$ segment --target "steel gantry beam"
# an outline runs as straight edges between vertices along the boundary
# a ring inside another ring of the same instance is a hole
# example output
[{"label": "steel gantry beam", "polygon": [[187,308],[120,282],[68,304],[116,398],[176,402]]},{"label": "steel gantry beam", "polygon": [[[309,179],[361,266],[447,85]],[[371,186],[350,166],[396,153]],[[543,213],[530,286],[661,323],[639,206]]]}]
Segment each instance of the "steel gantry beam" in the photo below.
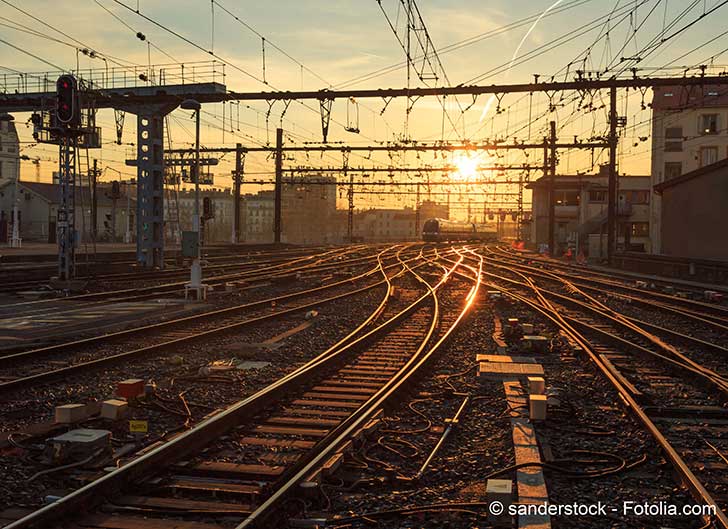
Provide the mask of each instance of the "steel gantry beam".
[{"label": "steel gantry beam", "polygon": [[[525,83],[497,85],[467,85],[413,88],[363,89],[300,91],[238,92],[226,91],[225,85],[217,83],[204,83],[196,85],[150,86],[131,91],[123,89],[108,89],[96,90],[96,108],[122,108],[126,105],[169,104],[178,104],[180,100],[179,93],[183,92],[189,97],[193,97],[201,103],[213,103],[227,101],[284,101],[309,99],[323,101],[354,98],[380,98],[444,96],[545,92],[554,92],[576,90],[598,90],[614,88],[641,88],[674,86],[728,85],[728,76],[708,76],[698,75],[679,77],[641,77],[598,79],[578,78],[570,81]],[[53,93],[18,93],[14,94],[3,94],[0,98],[0,109],[9,112],[19,112],[32,111],[42,106],[43,102],[53,97]]]},{"label": "steel gantry beam", "polygon": [[[436,151],[518,150],[543,149],[545,143],[515,143],[493,142],[480,143],[472,142],[464,142],[462,143],[435,143],[431,144],[421,143],[383,144],[365,146],[361,145],[330,144],[324,145],[312,145],[308,144],[287,146],[281,148],[282,152],[382,152],[415,151],[419,152]],[[556,144],[556,149],[589,149],[608,148],[610,144],[606,141],[570,142]],[[202,147],[200,153],[216,153],[223,154],[236,152],[238,147]],[[278,148],[271,146],[259,146],[257,147],[242,147],[243,151],[247,153],[262,152],[267,153],[276,152]],[[184,154],[193,152],[192,148],[187,149],[180,148],[176,149],[169,149],[165,152],[172,154]]]}]

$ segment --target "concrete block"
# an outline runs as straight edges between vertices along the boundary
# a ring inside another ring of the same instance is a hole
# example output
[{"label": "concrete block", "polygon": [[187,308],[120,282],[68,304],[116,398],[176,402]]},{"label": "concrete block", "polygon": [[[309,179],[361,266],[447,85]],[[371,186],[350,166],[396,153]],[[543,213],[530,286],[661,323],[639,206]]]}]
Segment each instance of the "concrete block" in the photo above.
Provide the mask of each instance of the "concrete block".
[{"label": "concrete block", "polygon": [[493,362],[516,363],[538,363],[534,357],[521,356],[503,355],[496,355],[480,354],[476,356],[476,362]]},{"label": "concrete block", "polygon": [[497,527],[511,527],[511,517],[508,513],[509,507],[512,503],[513,484],[511,480],[499,479],[488,479],[486,486],[486,500],[490,505],[499,504],[503,511],[498,515],[491,509],[489,509],[488,519],[490,523]]},{"label": "concrete block", "polygon": [[480,362],[478,376],[489,380],[520,379],[524,379],[530,376],[542,376],[544,373],[541,364],[535,364],[496,362]]},{"label": "concrete block", "polygon": [[531,349],[531,350],[542,353],[546,352],[548,348],[549,342],[548,338],[538,335],[523,335],[523,342],[527,344]]},{"label": "concrete block", "polygon": [[519,323],[519,319],[517,318],[508,318],[507,320],[507,324],[510,326],[517,326]]},{"label": "concrete block", "polygon": [[545,394],[545,381],[543,377],[528,377],[529,391],[530,394],[534,394],[541,395]]},{"label": "concrete block", "polygon": [[547,397],[544,395],[540,395],[532,394],[529,398],[529,404],[530,420],[546,420],[547,410]]},{"label": "concrete block", "polygon": [[488,290],[487,293],[487,297],[488,299],[497,300],[501,298],[501,292],[497,290]]},{"label": "concrete block", "polygon": [[524,334],[529,335],[533,334],[534,330],[534,325],[529,323],[525,323],[523,324],[522,325],[522,329]]},{"label": "concrete block", "polygon": [[128,409],[128,403],[125,401],[114,399],[103,401],[101,409],[101,417],[112,420],[119,420],[126,416]]},{"label": "concrete block", "polygon": [[68,404],[55,407],[55,422],[57,423],[66,424],[75,423],[85,419],[88,417],[88,412],[85,404]]},{"label": "concrete block", "polygon": [[116,395],[123,398],[128,399],[136,398],[144,394],[145,381],[141,379],[128,379],[118,383],[117,386]]}]

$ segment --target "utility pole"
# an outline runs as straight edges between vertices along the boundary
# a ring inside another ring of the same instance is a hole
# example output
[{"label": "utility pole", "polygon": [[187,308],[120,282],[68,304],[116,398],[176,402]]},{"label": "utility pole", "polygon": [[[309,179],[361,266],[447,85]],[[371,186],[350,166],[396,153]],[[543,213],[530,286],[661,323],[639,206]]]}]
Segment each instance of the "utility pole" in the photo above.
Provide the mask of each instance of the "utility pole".
[{"label": "utility pole", "polygon": [[549,252],[552,257],[555,257],[555,223],[556,167],[557,163],[556,154],[556,121],[550,121],[550,133],[549,178],[548,205],[548,238]]},{"label": "utility pole", "polygon": [[612,267],[616,243],[615,231],[616,227],[616,207],[617,171],[616,167],[617,147],[617,128],[618,124],[617,107],[617,89],[613,86],[610,91],[609,134],[608,138],[609,150],[608,183],[607,231],[607,257],[608,265]]},{"label": "utility pole", "polygon": [[281,213],[282,176],[283,172],[282,168],[283,158],[283,128],[277,128],[276,133],[275,169],[275,173],[274,222],[274,243],[279,244],[281,241]]},{"label": "utility pole", "polygon": [[92,241],[95,245],[98,235],[98,205],[97,188],[98,166],[98,159],[93,159],[93,168],[91,171],[91,233]]},{"label": "utility pole", "polygon": [[420,182],[418,181],[416,185],[416,197],[415,220],[415,231],[414,235],[416,239],[419,234],[419,229],[421,220],[420,215]]},{"label": "utility pole", "polygon": [[523,240],[522,234],[523,228],[523,213],[524,215],[523,206],[523,174],[519,172],[518,198],[517,196],[517,228],[516,241],[520,241]]},{"label": "utility pole", "polygon": [[232,239],[231,243],[235,244],[240,242],[241,234],[240,218],[241,214],[241,188],[243,176],[245,153],[240,143],[236,143],[236,167],[233,176],[234,187],[233,191],[234,213]]}]

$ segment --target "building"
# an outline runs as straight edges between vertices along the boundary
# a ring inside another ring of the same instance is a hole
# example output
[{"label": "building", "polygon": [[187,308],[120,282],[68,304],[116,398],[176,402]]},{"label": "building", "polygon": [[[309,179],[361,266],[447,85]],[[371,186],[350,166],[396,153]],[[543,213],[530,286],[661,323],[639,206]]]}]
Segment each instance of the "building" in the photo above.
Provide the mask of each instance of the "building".
[{"label": "building", "polygon": [[[19,181],[17,188],[20,236],[23,240],[56,243],[56,222],[61,189],[57,184]],[[122,240],[128,224],[132,234],[134,231],[134,218],[136,201],[130,197],[124,196],[122,187],[122,197],[116,200],[112,199],[111,183],[98,184],[96,191],[96,226],[95,239],[101,241]],[[79,234],[79,242],[90,242],[93,238],[93,219],[92,195],[88,187],[75,187],[75,227]],[[11,217],[15,184],[9,180],[0,185],[0,242],[7,242],[8,225]]]},{"label": "building", "polygon": [[[653,99],[651,188],[669,180],[713,164],[728,156],[728,94],[723,86],[696,86],[694,87],[655,87]],[[662,236],[667,231],[661,228],[663,198],[658,194],[654,194],[651,201],[650,212],[652,253],[663,253]]]},{"label": "building", "polygon": [[661,198],[662,203],[660,227],[661,229],[662,253],[666,255],[696,259],[728,261],[728,237],[722,224],[728,202],[728,158],[694,170],[655,185],[654,190]]},{"label": "building", "polygon": [[[594,259],[606,258],[608,173],[605,165],[597,175],[562,175],[556,177],[555,192],[555,255],[560,255],[569,247]],[[650,176],[629,176],[623,175],[618,178],[618,209],[617,247],[634,251],[650,251],[649,225],[650,219]],[[533,190],[530,244],[536,248],[545,249],[549,241],[549,178],[542,177],[526,186]]]},{"label": "building", "polygon": [[[231,242],[232,226],[234,214],[234,203],[232,193],[229,189],[200,189],[200,196],[199,213],[202,218],[205,198],[208,198],[211,202],[213,217],[204,221],[204,241],[209,243],[218,242]],[[177,240],[179,231],[187,231],[192,230],[195,204],[195,191],[191,189],[184,189],[176,193],[176,199],[174,191],[165,197],[165,237],[171,241]]]},{"label": "building", "polygon": [[366,242],[389,242],[415,240],[420,236],[416,233],[415,226],[416,214],[412,208],[407,207],[403,209],[372,209],[359,212],[355,215],[354,224],[354,236]]},{"label": "building", "polygon": [[335,227],[336,213],[336,200],[337,196],[336,181],[334,177],[316,176],[299,180],[294,183],[284,183],[282,187],[281,201],[282,207],[282,242],[297,244],[325,244],[335,242],[337,238],[337,231]]},{"label": "building", "polygon": [[244,235],[244,242],[249,243],[272,243],[274,240],[274,215],[275,203],[274,191],[261,191],[256,194],[247,194],[244,198],[244,209],[242,215],[244,221],[241,229]]},{"label": "building", "polygon": [[449,219],[450,214],[449,209],[450,209],[448,204],[442,204],[429,200],[425,200],[420,203],[419,210],[419,215],[420,227],[428,219],[434,218]]},{"label": "building", "polygon": [[10,181],[15,181],[19,179],[20,164],[19,149],[19,139],[13,117],[8,114],[0,114],[0,185]]}]

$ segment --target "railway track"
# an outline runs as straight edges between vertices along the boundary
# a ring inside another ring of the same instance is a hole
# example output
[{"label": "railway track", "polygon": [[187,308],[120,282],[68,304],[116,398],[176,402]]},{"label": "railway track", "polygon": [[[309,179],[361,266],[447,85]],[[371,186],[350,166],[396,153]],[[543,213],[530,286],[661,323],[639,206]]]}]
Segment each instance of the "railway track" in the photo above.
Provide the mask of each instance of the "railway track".
[{"label": "railway track", "polygon": [[[183,293],[185,282],[178,282],[168,284],[72,296],[67,298],[30,301],[3,306],[0,310],[0,321],[49,315],[57,319],[60,314],[65,313],[71,314],[81,308],[86,309],[110,302],[119,303],[128,303],[156,299],[162,294],[174,295]],[[206,280],[207,284],[212,287],[229,283],[237,283],[237,291],[256,290],[267,284],[282,283],[329,272],[333,273],[342,268],[365,266],[376,261],[376,253],[359,257],[345,258],[347,253],[340,252],[325,256],[319,256],[314,262],[310,256],[292,263],[284,263],[267,266],[240,273],[220,275]]]},{"label": "railway track", "polygon": [[[572,292],[579,290],[586,296],[591,295],[597,295],[604,296],[608,299],[640,307],[652,311],[658,309],[674,319],[676,325],[682,328],[687,324],[693,325],[696,333],[708,331],[713,333],[717,339],[728,332],[728,308],[719,305],[691,301],[671,296],[667,296],[619,284],[617,288],[632,292],[628,293],[615,292],[611,284],[605,283],[600,279],[593,280],[583,275],[575,276],[561,272],[555,273],[549,270],[526,265],[521,261],[509,260],[507,264],[489,249],[487,251],[491,257],[486,257],[486,261],[491,265],[498,268],[517,270],[530,276],[547,280],[555,283],[561,287],[565,287]],[[660,301],[666,297],[669,301]],[[661,299],[653,297],[654,293]]]},{"label": "railway track", "polygon": [[[694,316],[706,318],[723,325],[728,325],[728,306],[717,303],[711,303],[690,299],[683,298],[676,295],[641,288],[625,283],[625,279],[616,272],[612,275],[606,273],[583,269],[576,273],[573,266],[556,263],[548,259],[541,259],[505,252],[500,248],[488,248],[488,252],[495,259],[501,262],[505,259],[508,264],[521,267],[533,273],[545,270],[525,263],[538,263],[555,274],[566,279],[585,290],[594,292],[607,291],[611,296],[650,306],[658,306],[686,316]],[[662,282],[667,286],[675,288],[666,281]]]},{"label": "railway track", "polygon": [[[695,347],[689,355],[670,343],[676,335],[637,323],[605,305],[573,284],[569,287],[578,300],[553,291],[543,285],[543,276],[524,270],[519,266],[504,265],[500,267],[518,276],[519,280],[486,272],[492,280],[488,285],[542,314],[558,327],[590,358],[619,394],[623,401],[657,442],[683,482],[698,503],[717,506],[717,510],[711,526],[726,529],[728,525],[728,460],[725,455],[728,445],[725,426],[728,415],[725,405],[728,380],[717,365],[706,366],[705,353]],[[680,336],[684,344],[691,337]],[[705,345],[697,342],[692,346]]]},{"label": "railway track", "polygon": [[[336,260],[347,255],[368,250],[364,247],[339,248],[319,254],[308,255],[289,260],[278,261],[271,263],[266,262],[253,264],[245,263],[232,266],[220,266],[221,273],[209,276],[205,279],[206,283],[212,286],[231,281],[244,281],[250,279],[258,279],[258,275],[267,274],[282,275],[286,273],[293,273],[306,271],[312,267],[330,261]],[[4,306],[3,311],[7,313],[19,307],[40,306],[61,300],[66,301],[90,301],[110,299],[117,301],[131,301],[148,299],[159,294],[183,292],[184,286],[188,281],[178,281],[176,282],[82,294],[68,296],[61,298],[52,298],[21,302]],[[358,258],[351,258],[348,263],[339,262],[330,265],[330,268],[356,263]],[[183,270],[176,273],[176,277],[186,277],[190,271]],[[361,260],[373,259],[372,255],[359,258]],[[240,268],[240,271],[231,273],[231,269]]]},{"label": "railway track", "polygon": [[[161,280],[184,276],[187,267],[180,269],[176,260],[168,260],[168,264],[174,268],[165,270],[132,270],[138,263],[133,259],[127,260],[113,259],[112,260],[87,263],[79,262],[78,278],[83,280],[113,282],[132,280]],[[8,293],[17,292],[21,290],[38,288],[46,284],[51,276],[58,270],[56,261],[43,265],[39,265],[32,263],[13,263],[0,265],[0,275],[3,279],[0,289],[0,293]],[[284,250],[279,249],[271,251],[230,252],[226,254],[218,254],[216,250],[203,257],[208,264],[207,269],[223,268],[227,265],[234,265],[244,259],[250,261],[280,261],[292,259],[298,256],[303,257],[319,251],[326,251],[332,248],[320,247],[309,247]],[[108,272],[110,268],[123,270],[115,273]],[[16,275],[21,275],[23,279],[12,279]],[[25,279],[30,276],[39,276],[33,279]],[[88,267],[93,267],[90,271],[86,271]]]},{"label": "railway track", "polygon": [[[458,313],[443,314],[438,300],[459,262],[445,271],[421,253],[415,262],[400,260],[401,267],[383,279],[389,288],[380,305],[357,329],[309,363],[234,406],[211,417],[185,433],[65,497],[8,526],[14,529],[22,527],[63,526],[64,516],[87,527],[140,527],[142,523],[175,524],[174,519],[233,520],[241,527],[263,527],[280,506],[282,500],[299,490],[299,485],[334,463],[354,436],[366,428],[383,404],[399,394],[407,382],[424,367],[465,315],[481,283],[476,278]],[[200,529],[214,525],[190,522],[191,526]],[[431,285],[425,277],[434,277]],[[428,273],[415,271],[423,267]]]},{"label": "railway track", "polygon": [[[386,257],[387,249],[375,256],[376,266],[356,276],[321,286],[238,305],[108,334],[7,355],[0,357],[4,381],[0,383],[0,394],[23,388],[28,384],[44,383],[91,369],[96,369],[132,359],[153,354],[216,335],[273,320],[292,313],[311,310],[324,304],[369,291],[384,284],[384,280],[376,279],[377,275],[398,266],[403,249],[394,256]],[[64,361],[68,364],[59,368],[58,355],[71,352]],[[47,363],[49,358],[54,358],[53,368],[48,370]],[[245,320],[240,320],[240,314],[246,314]],[[364,281],[364,286],[351,286]]]}]

